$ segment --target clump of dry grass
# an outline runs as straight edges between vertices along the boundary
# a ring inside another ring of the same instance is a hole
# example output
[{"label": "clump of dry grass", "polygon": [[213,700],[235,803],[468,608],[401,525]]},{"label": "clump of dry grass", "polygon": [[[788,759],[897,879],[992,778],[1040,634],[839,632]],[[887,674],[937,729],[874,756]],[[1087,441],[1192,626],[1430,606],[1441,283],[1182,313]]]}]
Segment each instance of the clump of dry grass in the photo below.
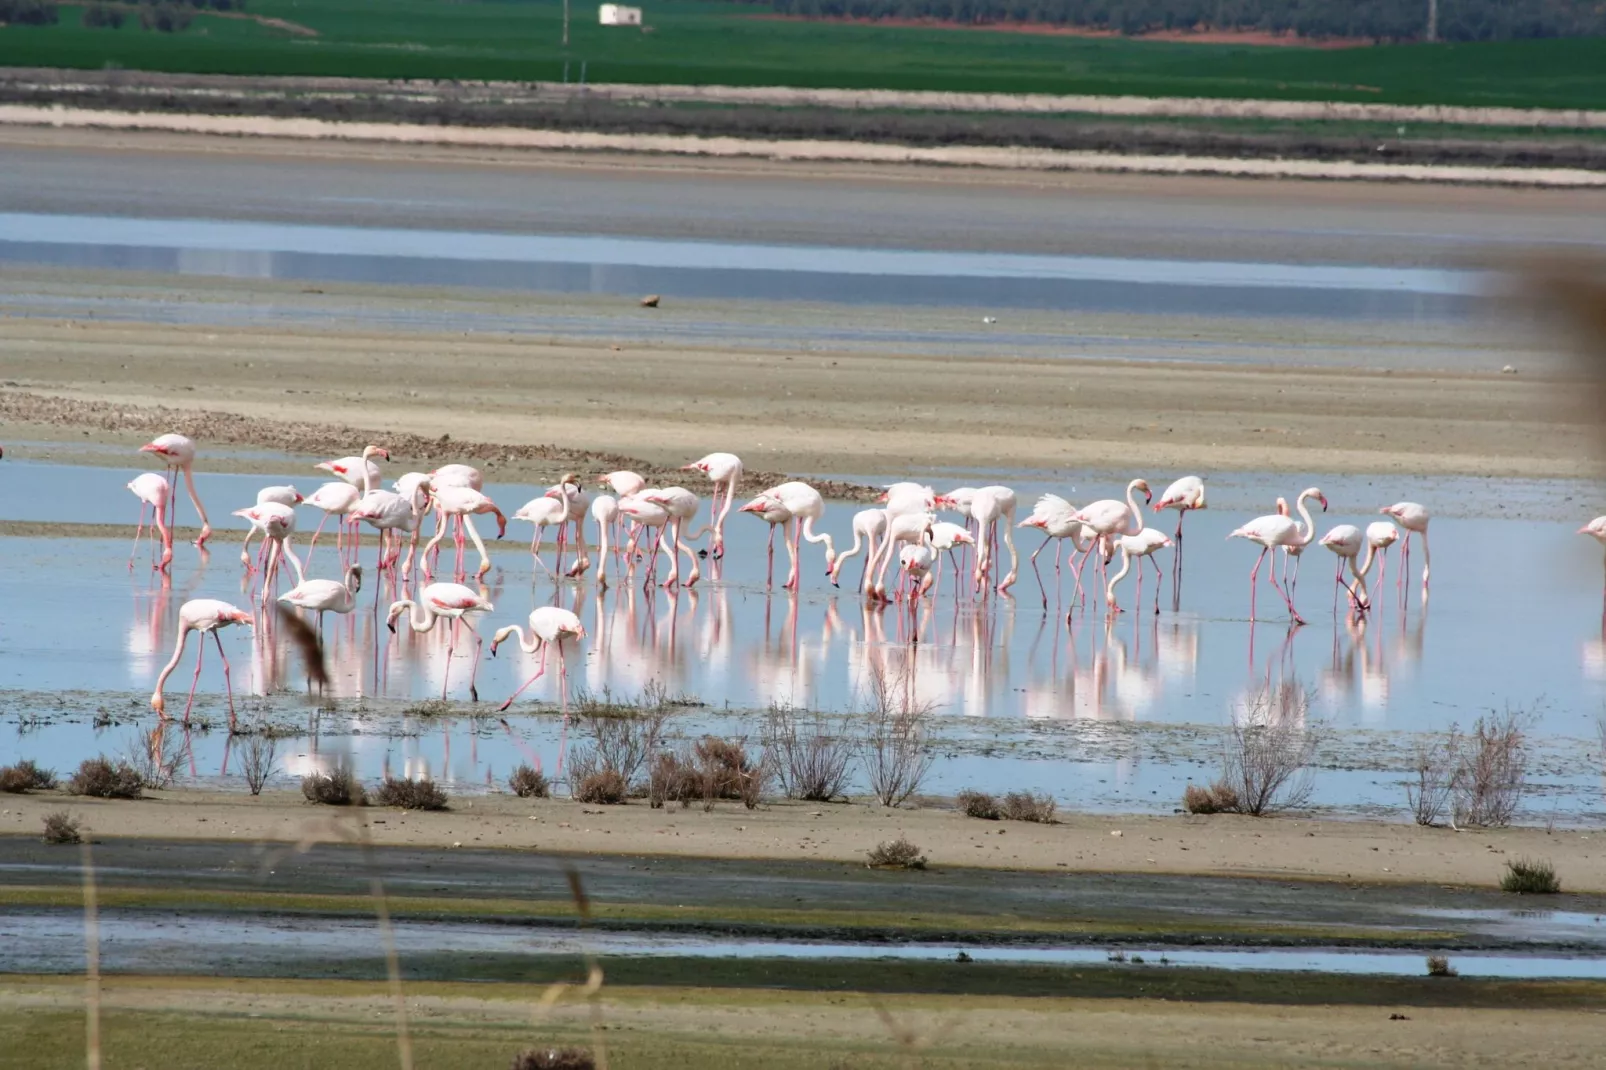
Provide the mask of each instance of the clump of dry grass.
[{"label": "clump of dry grass", "polygon": [[143,784],[140,774],[126,762],[119,762],[115,766],[105,757],[85,759],[67,785],[70,794],[109,799],[135,799],[141,796]]},{"label": "clump of dry grass", "polygon": [[968,817],[986,820],[999,820],[1002,815],[997,799],[990,794],[976,790],[968,789],[959,793],[956,799],[957,808]]},{"label": "clump of dry grass", "polygon": [[878,666],[870,674],[865,695],[868,711],[868,726],[858,748],[871,791],[884,807],[897,807],[917,791],[935,760],[935,755],[926,735],[925,721],[935,705],[920,701],[915,696],[913,675],[906,670],[890,676]]},{"label": "clump of dry grass", "polygon": [[1453,725],[1442,735],[1420,738],[1415,742],[1413,769],[1416,775],[1415,782],[1407,782],[1407,797],[1416,825],[1434,827],[1449,808],[1459,782],[1463,745],[1463,739],[1457,726]]},{"label": "clump of dry grass", "polygon": [[1431,977],[1453,978],[1458,976],[1458,971],[1451,965],[1447,956],[1439,955],[1429,955],[1426,960],[1427,975]]},{"label": "clump of dry grass", "polygon": [[1485,827],[1505,827],[1511,824],[1525,788],[1529,756],[1525,732],[1529,717],[1525,711],[1509,708],[1502,713],[1479,719],[1465,740],[1454,781],[1454,817],[1458,825]]},{"label": "clump of dry grass", "polygon": [[272,777],[276,767],[277,738],[270,733],[258,731],[245,737],[241,745],[240,769],[252,796],[259,796],[268,780]]},{"label": "clump of dry grass", "polygon": [[812,715],[812,723],[803,723],[807,712],[794,707],[771,703],[764,731],[766,755],[773,755],[773,769],[787,798],[809,801],[827,802],[845,795],[852,752],[852,742],[827,732],[824,720],[817,714]]},{"label": "clump of dry grass", "polygon": [[572,793],[575,800],[584,803],[607,805],[617,805],[625,803],[628,792],[628,785],[622,774],[613,769],[602,769],[579,776]]},{"label": "clump of dry grass", "polygon": [[12,766],[0,767],[0,792],[11,793],[23,793],[30,790],[46,790],[53,789],[57,782],[53,771],[42,769],[31,760],[23,760]]},{"label": "clump of dry grass", "polygon": [[60,845],[72,845],[81,843],[80,821],[72,816],[65,810],[49,813],[43,817],[43,839],[46,843]]},{"label": "clump of dry grass", "polygon": [[1023,792],[1013,792],[1006,795],[1002,808],[1002,815],[1005,820],[1049,824],[1056,823],[1057,804],[1053,798],[1045,794],[1038,794]]},{"label": "clump of dry grass", "polygon": [[1223,781],[1219,781],[1206,787],[1189,784],[1185,790],[1183,801],[1184,808],[1190,813],[1199,814],[1238,813],[1242,812],[1240,802],[1234,789]]},{"label": "clump of dry grass", "polygon": [[519,1053],[514,1059],[511,1065],[511,1070],[595,1070],[596,1062],[592,1055],[583,1049],[571,1048],[562,1049],[529,1049]]},{"label": "clump of dry grass", "polygon": [[510,776],[508,782],[509,789],[517,796],[523,798],[548,798],[550,794],[550,784],[545,775],[527,764],[520,764]]},{"label": "clump of dry grass", "polygon": [[[1319,730],[1309,724],[1310,694],[1301,684],[1291,681],[1261,691],[1230,727],[1225,744],[1222,776],[1211,792],[1225,785],[1236,799],[1236,812],[1258,817],[1305,805],[1314,787],[1310,767],[1319,738]],[[1228,801],[1218,791],[1218,801]]]},{"label": "clump of dry grass", "polygon": [[376,804],[410,810],[440,811],[448,809],[448,795],[432,781],[387,777],[375,791]]},{"label": "clump of dry grass", "polygon": [[901,834],[898,839],[881,843],[867,853],[867,866],[872,868],[926,869],[927,860],[918,847]]},{"label": "clump of dry grass", "polygon": [[1501,889],[1506,892],[1521,894],[1558,894],[1561,890],[1560,881],[1551,862],[1523,859],[1506,862],[1507,869],[1500,882]]},{"label": "clump of dry grass", "polygon": [[301,784],[304,797],[314,803],[336,806],[366,806],[366,794],[348,759],[340,758],[328,773],[315,772],[304,777]]}]

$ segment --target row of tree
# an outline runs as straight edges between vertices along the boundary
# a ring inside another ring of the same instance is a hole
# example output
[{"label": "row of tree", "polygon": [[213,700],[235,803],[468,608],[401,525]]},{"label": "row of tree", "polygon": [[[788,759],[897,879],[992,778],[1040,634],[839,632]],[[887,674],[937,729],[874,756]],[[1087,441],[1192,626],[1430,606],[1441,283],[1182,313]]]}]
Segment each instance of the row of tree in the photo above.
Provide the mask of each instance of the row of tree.
[{"label": "row of tree", "polygon": [[[735,0],[765,6],[782,15],[816,18],[927,20],[964,24],[1026,23],[1081,27],[1133,35],[1158,31],[1233,30],[1293,34],[1304,37],[1405,41],[1422,39],[1427,31],[1429,0]],[[1526,38],[1606,35],[1606,4],[1598,0],[1437,0],[1438,39],[1452,41],[1484,41]]]}]

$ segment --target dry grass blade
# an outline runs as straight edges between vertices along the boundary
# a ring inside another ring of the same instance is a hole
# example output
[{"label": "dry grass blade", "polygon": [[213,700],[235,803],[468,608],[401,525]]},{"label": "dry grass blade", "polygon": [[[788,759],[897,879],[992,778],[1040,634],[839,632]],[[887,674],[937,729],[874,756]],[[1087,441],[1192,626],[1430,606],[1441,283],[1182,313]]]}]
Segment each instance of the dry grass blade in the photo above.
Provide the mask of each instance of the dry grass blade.
[{"label": "dry grass blade", "polygon": [[330,682],[325,664],[322,644],[315,630],[294,611],[281,604],[275,603],[279,618],[292,647],[298,652],[306,668],[306,673],[312,682],[324,687]]}]

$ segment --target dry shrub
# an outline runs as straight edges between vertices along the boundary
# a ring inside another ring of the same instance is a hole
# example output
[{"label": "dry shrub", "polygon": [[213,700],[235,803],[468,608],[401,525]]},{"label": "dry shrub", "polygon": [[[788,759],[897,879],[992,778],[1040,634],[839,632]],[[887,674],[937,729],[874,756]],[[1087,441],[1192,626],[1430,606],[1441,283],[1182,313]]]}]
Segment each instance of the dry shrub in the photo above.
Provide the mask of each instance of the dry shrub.
[{"label": "dry shrub", "polygon": [[1055,815],[1057,807],[1055,800],[1050,796],[1021,792],[1013,792],[1006,795],[1002,809],[1002,816],[1007,820],[1049,824],[1056,823]]},{"label": "dry shrub", "polygon": [[968,789],[959,793],[956,800],[958,809],[967,816],[986,820],[1000,820],[1001,812],[997,801],[991,794]]},{"label": "dry shrub", "polygon": [[1448,809],[1458,783],[1462,758],[1463,740],[1457,726],[1453,725],[1444,734],[1417,739],[1415,744],[1413,768],[1416,775],[1414,782],[1407,782],[1407,796],[1416,824],[1423,826],[1435,826]]},{"label": "dry shrub", "polygon": [[1465,740],[1454,781],[1454,817],[1456,824],[1483,827],[1505,827],[1510,825],[1525,788],[1529,755],[1526,743],[1525,729],[1529,718],[1525,712],[1508,707],[1503,714],[1494,714],[1478,720]]},{"label": "dry shrub", "polygon": [[178,733],[169,733],[158,729],[148,734],[143,732],[136,733],[132,741],[119,755],[120,764],[128,766],[137,774],[145,788],[160,790],[167,788],[177,779],[179,768],[184,757],[185,735]]},{"label": "dry shrub", "polygon": [[550,784],[545,775],[526,764],[520,764],[510,776],[508,782],[509,789],[517,796],[523,798],[548,798],[550,794]]},{"label": "dry shrub", "polygon": [[1552,864],[1547,861],[1519,859],[1506,862],[1507,869],[1500,882],[1501,889],[1506,892],[1521,894],[1558,894],[1561,889],[1559,879]]},{"label": "dry shrub", "polygon": [[1453,978],[1458,976],[1458,972],[1450,963],[1448,957],[1441,955],[1429,955],[1426,960],[1427,975],[1431,977]]},{"label": "dry shrub", "polygon": [[66,811],[56,811],[43,816],[43,839],[45,843],[61,845],[71,845],[81,843],[80,822]]},{"label": "dry shrub", "polygon": [[[638,773],[660,746],[670,707],[662,697],[662,688],[648,688],[639,704],[631,706],[594,706],[592,714],[581,719],[591,739],[588,745],[576,748],[570,759],[570,783],[577,784],[600,773],[614,773],[625,787],[621,791],[621,800]],[[579,790],[570,792],[579,799]]]},{"label": "dry shrub", "polygon": [[0,767],[0,792],[13,793],[21,793],[31,790],[49,790],[56,787],[57,781],[53,771],[42,769],[31,760],[21,760],[14,766]]},{"label": "dry shrub", "polygon": [[412,810],[438,811],[447,810],[448,795],[432,781],[387,777],[375,791],[375,802],[379,805]]},{"label": "dry shrub", "polygon": [[252,796],[259,796],[268,779],[272,778],[276,765],[277,738],[271,734],[259,730],[245,738],[241,746],[240,769]]},{"label": "dry shrub", "polygon": [[847,771],[852,755],[851,742],[828,734],[823,718],[814,713],[811,724],[802,724],[806,712],[794,707],[771,703],[763,737],[767,756],[774,755],[772,767],[786,798],[827,802],[844,795],[848,779]]},{"label": "dry shrub", "polygon": [[655,755],[649,768],[648,781],[648,793],[649,803],[652,808],[661,808],[671,802],[678,802],[687,807],[694,801],[701,799],[703,794],[702,781],[699,771],[691,761],[688,753],[683,749],[678,751],[662,751]]},{"label": "dry shrub", "polygon": [[859,749],[871,790],[884,807],[897,807],[917,791],[935,760],[935,754],[926,736],[924,720],[934,707],[930,702],[918,702],[914,695],[914,677],[907,670],[890,676],[879,665],[871,671],[865,694],[868,711],[868,727]]},{"label": "dry shrub", "polygon": [[114,799],[135,799],[141,796],[143,784],[140,774],[126,762],[120,762],[115,766],[103,756],[84,760],[75,774],[68,782],[67,789],[71,794],[92,797]]},{"label": "dry shrub", "polygon": [[1242,807],[1236,792],[1231,786],[1221,780],[1207,787],[1190,784],[1185,790],[1183,801],[1184,808],[1191,814],[1242,813]]},{"label": "dry shrub", "polygon": [[897,840],[880,843],[867,853],[867,866],[872,868],[926,869],[927,860],[917,846],[901,835]]},{"label": "dry shrub", "polygon": [[1305,804],[1314,785],[1309,768],[1320,733],[1307,723],[1310,706],[1309,692],[1297,682],[1287,682],[1264,690],[1252,700],[1243,718],[1234,720],[1228,732],[1222,776],[1218,784],[1227,786],[1236,797],[1239,813],[1262,816]]},{"label": "dry shrub", "polygon": [[583,803],[610,805],[624,804],[627,796],[627,781],[618,771],[611,769],[601,769],[575,778],[575,786],[572,793],[576,800]]},{"label": "dry shrub", "polygon": [[348,759],[342,756],[328,773],[316,772],[302,778],[302,792],[309,801],[325,805],[344,806],[351,805],[362,806],[367,804],[366,795]]},{"label": "dry shrub", "polygon": [[590,1053],[582,1049],[572,1048],[563,1049],[529,1049],[517,1054],[511,1065],[511,1070],[595,1070],[596,1062]]}]

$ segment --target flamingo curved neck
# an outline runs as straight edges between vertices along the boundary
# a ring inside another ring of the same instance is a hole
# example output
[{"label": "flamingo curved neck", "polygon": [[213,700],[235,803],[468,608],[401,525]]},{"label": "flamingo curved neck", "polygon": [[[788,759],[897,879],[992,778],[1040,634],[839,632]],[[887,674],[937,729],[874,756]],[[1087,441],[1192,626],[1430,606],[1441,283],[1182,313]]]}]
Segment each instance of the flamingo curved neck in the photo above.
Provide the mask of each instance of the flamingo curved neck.
[{"label": "flamingo curved neck", "polygon": [[1134,535],[1142,531],[1144,522],[1140,506],[1136,502],[1134,492],[1136,487],[1141,481],[1135,480],[1128,484],[1126,498],[1132,520],[1129,530],[1123,533]]},{"label": "flamingo curved neck", "polygon": [[439,619],[438,615],[433,613],[426,607],[409,599],[400,603],[407,607],[407,617],[411,629],[416,632],[427,632],[431,631]]},{"label": "flamingo curved neck", "polygon": [[1314,538],[1314,526],[1313,521],[1306,505],[1307,498],[1311,495],[1307,492],[1300,495],[1296,501],[1296,509],[1303,521],[1303,529],[1296,529],[1298,536],[1294,544],[1301,547],[1308,546]]}]

